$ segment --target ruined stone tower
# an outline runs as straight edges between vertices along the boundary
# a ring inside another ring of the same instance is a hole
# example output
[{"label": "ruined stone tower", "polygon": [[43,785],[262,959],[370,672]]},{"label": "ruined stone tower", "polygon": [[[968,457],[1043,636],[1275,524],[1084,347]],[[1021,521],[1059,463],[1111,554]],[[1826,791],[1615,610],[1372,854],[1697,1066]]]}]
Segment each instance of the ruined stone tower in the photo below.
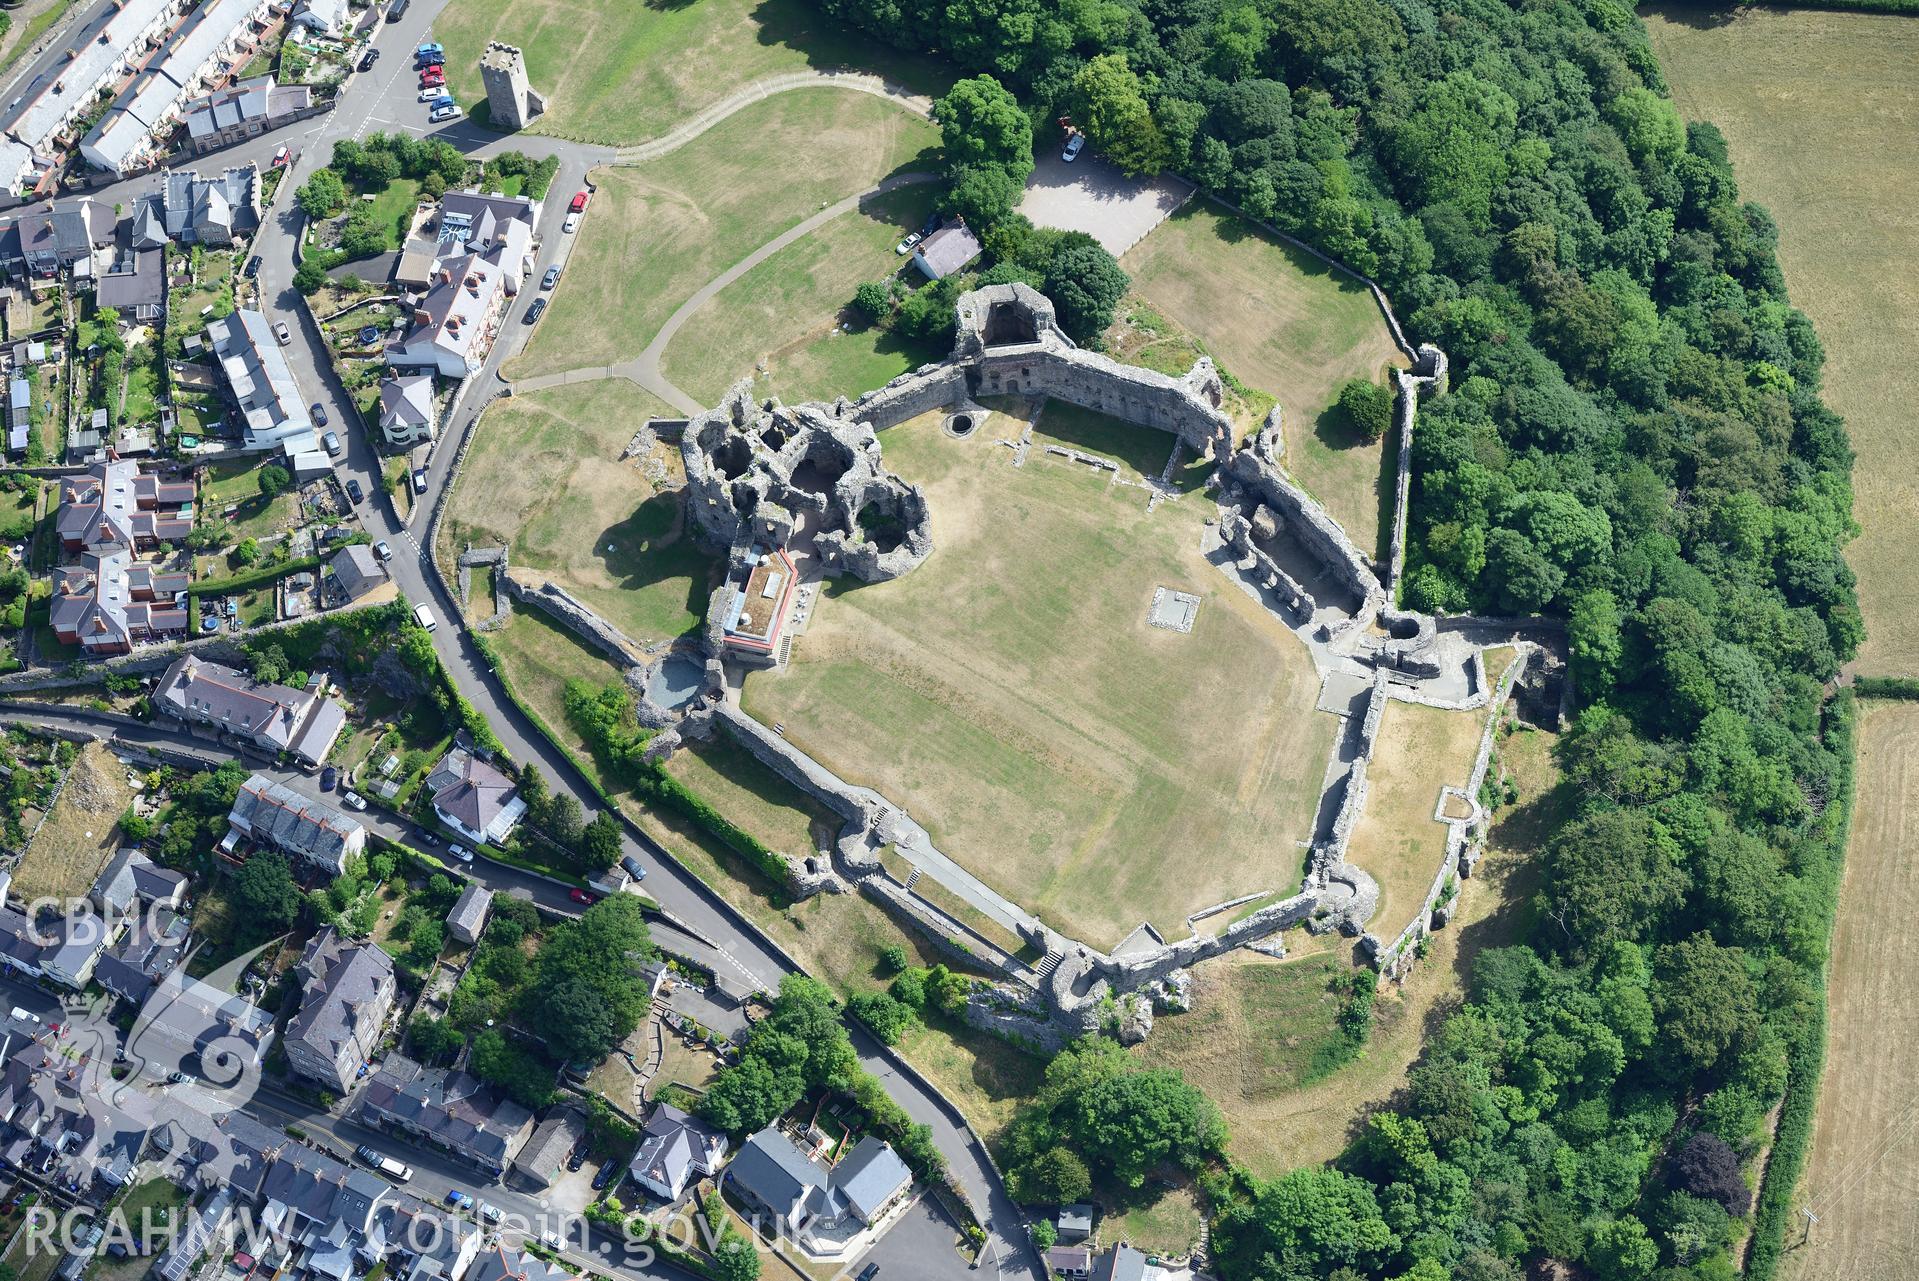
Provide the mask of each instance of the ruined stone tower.
[{"label": "ruined stone tower", "polygon": [[492,123],[496,128],[512,131],[522,129],[544,111],[544,99],[531,89],[522,52],[520,48],[495,41],[489,41],[480,63],[482,78],[486,89]]}]

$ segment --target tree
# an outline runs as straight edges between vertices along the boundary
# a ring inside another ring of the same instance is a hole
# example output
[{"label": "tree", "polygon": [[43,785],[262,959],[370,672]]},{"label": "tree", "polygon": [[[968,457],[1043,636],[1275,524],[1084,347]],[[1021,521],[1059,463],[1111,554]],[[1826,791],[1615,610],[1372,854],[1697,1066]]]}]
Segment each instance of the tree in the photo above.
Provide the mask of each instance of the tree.
[{"label": "tree", "polygon": [[848,1001],[848,1011],[872,1031],[884,1044],[895,1045],[916,1020],[912,1009],[885,992],[860,992],[852,995]]},{"label": "tree", "polygon": [[1011,171],[1000,165],[961,165],[950,170],[948,186],[938,200],[940,211],[962,219],[977,231],[991,228],[1011,215],[1022,194],[1022,180],[1015,178]]},{"label": "tree", "polygon": [[1717,1203],[1733,1217],[1743,1217],[1751,1207],[1751,1191],[1743,1176],[1738,1153],[1725,1142],[1712,1134],[1700,1132],[1689,1137],[1674,1157],[1672,1165],[1672,1178],[1675,1185],[1686,1193]]},{"label": "tree", "polygon": [[266,464],[259,469],[257,476],[257,484],[262,495],[269,499],[276,497],[287,490],[291,484],[291,477],[286,468],[277,464]]},{"label": "tree", "polygon": [[305,258],[296,270],[294,281],[295,288],[304,296],[310,297],[319,291],[325,284],[327,279],[326,272],[314,257]]},{"label": "tree", "polygon": [[1650,997],[1660,1030],[1659,1046],[1670,1067],[1684,1076],[1713,1068],[1738,1043],[1751,1034],[1759,1022],[1758,993],[1747,970],[1743,949],[1719,946],[1709,935],[1701,932],[1679,942],[1660,947],[1654,954],[1654,981]]},{"label": "tree", "polygon": [[1050,259],[1045,272],[1045,291],[1055,304],[1061,328],[1076,341],[1084,342],[1097,338],[1112,322],[1114,311],[1130,284],[1130,277],[1104,247],[1088,238],[1064,241]]},{"label": "tree", "polygon": [[612,868],[620,861],[624,833],[618,820],[610,811],[601,811],[582,830],[579,848],[584,863],[591,869],[602,871]]},{"label": "tree", "polygon": [[288,671],[288,663],[283,649],[277,644],[268,644],[249,652],[254,678],[264,683],[277,684],[286,678]]},{"label": "tree", "polygon": [[1368,441],[1378,441],[1392,426],[1393,394],[1378,383],[1364,378],[1355,378],[1348,381],[1340,390],[1337,401],[1338,407],[1354,430]]},{"label": "tree", "polygon": [[1373,1274],[1397,1247],[1399,1239],[1387,1223],[1371,1185],[1354,1175],[1323,1167],[1305,1167],[1270,1181],[1253,1180],[1249,1197],[1230,1202],[1215,1221],[1212,1234],[1213,1252],[1226,1276],[1319,1276],[1342,1267]]},{"label": "tree", "polygon": [[934,103],[933,113],[940,126],[948,166],[991,164],[1007,168],[1022,183],[1033,166],[1031,122],[1015,96],[990,76],[982,75],[957,81],[947,95]]},{"label": "tree", "polygon": [[568,793],[554,793],[550,803],[547,807],[546,824],[548,835],[559,844],[569,849],[579,846],[585,827],[583,809],[578,800]]},{"label": "tree", "polygon": [[345,185],[339,173],[330,168],[322,168],[314,173],[296,194],[296,199],[302,211],[311,218],[329,218],[345,206],[347,195]]},{"label": "tree", "polygon": [[550,1102],[554,1093],[555,1072],[527,1050],[507,1041],[500,1029],[488,1028],[474,1037],[468,1064],[474,1075],[499,1086],[514,1099],[529,1108],[540,1108]]},{"label": "tree", "polygon": [[1547,845],[1548,884],[1545,893],[1547,911],[1574,947],[1596,947],[1611,940],[1641,938],[1682,902],[1689,883],[1679,849],[1666,829],[1642,810],[1602,811],[1564,827]]},{"label": "tree", "polygon": [[1093,57],[1079,70],[1072,83],[1073,114],[1094,146],[1129,175],[1156,173],[1172,161],[1168,145],[1146,102],[1142,85],[1122,52]]},{"label": "tree", "polygon": [[236,919],[246,922],[256,936],[269,934],[290,927],[299,913],[301,897],[287,858],[276,851],[257,851],[234,875],[234,904],[239,909]]},{"label": "tree", "polygon": [[864,282],[855,288],[852,306],[870,322],[877,322],[885,318],[892,309],[891,292],[886,284],[875,282]]},{"label": "tree", "polygon": [[259,561],[261,552],[257,539],[249,536],[236,545],[231,553],[233,562],[240,566],[251,566]]},{"label": "tree", "polygon": [[1033,1160],[1011,1171],[1016,1187],[1016,1194],[1022,1202],[1041,1204],[1068,1203],[1078,1201],[1089,1195],[1091,1190],[1091,1176],[1086,1164],[1076,1154],[1064,1147],[1054,1147],[1043,1152]]},{"label": "tree", "polygon": [[894,944],[881,949],[879,956],[880,967],[884,973],[896,975],[906,970],[911,961],[906,949],[902,945]]}]

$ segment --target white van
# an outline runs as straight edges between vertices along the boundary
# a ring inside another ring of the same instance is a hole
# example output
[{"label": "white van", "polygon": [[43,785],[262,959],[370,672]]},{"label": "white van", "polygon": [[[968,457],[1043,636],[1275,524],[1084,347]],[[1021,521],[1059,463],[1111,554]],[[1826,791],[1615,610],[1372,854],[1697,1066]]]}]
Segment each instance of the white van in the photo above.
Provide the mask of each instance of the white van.
[{"label": "white van", "polygon": [[436,630],[437,624],[432,612],[427,604],[423,603],[416,606],[414,613],[417,623],[426,630],[431,631]]}]

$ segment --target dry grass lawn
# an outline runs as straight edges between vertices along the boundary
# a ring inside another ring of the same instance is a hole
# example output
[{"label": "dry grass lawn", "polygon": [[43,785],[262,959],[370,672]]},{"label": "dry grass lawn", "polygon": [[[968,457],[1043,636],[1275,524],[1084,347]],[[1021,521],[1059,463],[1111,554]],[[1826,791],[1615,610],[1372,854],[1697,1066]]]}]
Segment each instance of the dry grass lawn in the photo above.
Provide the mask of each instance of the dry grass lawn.
[{"label": "dry grass lawn", "polygon": [[1251,387],[1275,397],[1283,409],[1286,466],[1343,526],[1361,549],[1374,549],[1389,521],[1391,483],[1384,470],[1391,461],[1383,443],[1365,444],[1330,408],[1340,386],[1353,377],[1378,378],[1386,366],[1406,364],[1366,287],[1207,203],[1196,199],[1184,206],[1126,254],[1121,262],[1134,278],[1133,290],[1161,313],[1198,337],[1221,366]]},{"label": "dry grass lawn", "polygon": [[[509,364],[509,378],[616,363],[639,354],[677,308],[699,288],[767,242],[830,203],[866,190],[897,169],[929,169],[932,162],[915,160],[939,138],[932,124],[887,101],[844,89],[816,88],[780,94],[742,110],[684,146],[642,166],[600,171],[595,214],[586,219],[553,305],[524,352]],[[723,384],[749,370],[726,370]]]},{"label": "dry grass lawn", "polygon": [[664,375],[701,403],[712,404],[738,378],[756,375],[759,395],[776,395],[790,404],[845,395],[852,398],[945,353],[938,349],[898,338],[866,323],[848,307],[856,286],[865,281],[882,281],[905,268],[916,285],[920,278],[893,249],[902,236],[925,220],[936,189],[929,184],[891,192],[837,218],[758,265],[706,303],[677,333],[661,361]]},{"label": "dry grass lawn", "polygon": [[1912,200],[1913,175],[1919,174],[1919,25],[1909,17],[1763,8],[1724,13],[1676,8],[1645,15],[1653,42],[1684,116],[1715,122],[1727,138],[1743,197],[1766,206],[1782,228],[1778,252],[1793,303],[1809,314],[1827,351],[1824,399],[1846,419],[1858,458],[1853,471],[1854,513],[1864,530],[1846,554],[1857,576],[1868,635],[1858,666],[1869,672],[1919,676],[1919,548],[1909,536],[1910,515],[1919,504],[1919,472],[1909,465],[1910,405],[1919,395],[1919,372],[1886,354],[1919,346],[1919,205]]},{"label": "dry grass lawn", "polygon": [[[1294,841],[1308,836],[1335,719],[1313,711],[1319,680],[1301,643],[1200,556],[1201,522],[1213,509],[1196,494],[1148,513],[1141,489],[1109,486],[1105,474],[1034,450],[1021,470],[993,439],[1018,429],[999,415],[963,441],[946,438],[931,415],[883,434],[887,465],[927,488],[936,551],[916,571],[886,585],[838,585],[822,597],[786,671],[751,675],[744,694],[748,710],[850,780],[876,788],[913,813],[946,852],[997,889],[1069,933],[1108,948],[1146,918],[1168,936],[1185,936],[1187,913],[1238,894],[1296,886],[1302,865]],[[1145,620],[1155,586],[1196,592],[1203,600],[1191,635],[1151,628]],[[1163,459],[1171,441],[1160,432],[1113,427],[1111,435],[1132,435]]]},{"label": "dry grass lawn", "polygon": [[64,902],[85,897],[119,844],[116,823],[134,799],[126,780],[127,770],[103,744],[96,742],[85,745],[75,758],[51,812],[14,871],[12,893],[23,903],[46,897]]},{"label": "dry grass lawn", "polygon": [[1389,699],[1383,715],[1367,777],[1368,788],[1360,818],[1348,845],[1348,859],[1373,875],[1380,887],[1380,900],[1368,930],[1390,942],[1408,924],[1430,886],[1444,856],[1447,828],[1433,817],[1442,786],[1467,784],[1485,720],[1484,711],[1449,711]]},{"label": "dry grass lawn", "polygon": [[[1789,1278],[1845,1277],[1850,1281],[1887,1281],[1912,1276],[1911,1261],[1919,1250],[1919,1220],[1911,1211],[1919,1192],[1919,993],[1898,979],[1910,963],[1914,919],[1919,918],[1919,704],[1863,701],[1858,734],[1857,806],[1847,854],[1829,969],[1830,1011],[1827,1054],[1810,1156],[1794,1203],[1811,1208],[1821,1218],[1807,1245],[1787,1253],[1779,1275]],[[1788,1241],[1798,1240],[1803,1219],[1788,1226]]]},{"label": "dry grass lawn", "polygon": [[[1363,1119],[1400,1089],[1432,1030],[1462,999],[1472,960],[1480,948],[1510,944],[1526,934],[1525,905],[1537,886],[1537,846],[1572,799],[1559,790],[1550,755],[1552,735],[1524,730],[1502,742],[1500,756],[1519,791],[1519,803],[1495,818],[1487,851],[1474,878],[1462,884],[1459,909],[1452,926],[1433,935],[1427,956],[1416,964],[1404,984],[1381,986],[1371,1038],[1357,1059],[1310,1083],[1301,1084],[1312,1047],[1330,1043],[1335,1005],[1326,984],[1353,961],[1350,941],[1338,939],[1281,964],[1243,954],[1208,962],[1194,972],[1199,991],[1192,1013],[1161,1018],[1140,1052],[1146,1062],[1179,1068],[1221,1107],[1230,1128],[1232,1158],[1262,1178],[1336,1158]],[[1321,946],[1297,934],[1288,943],[1310,949]]]},{"label": "dry grass lawn", "polygon": [[446,45],[450,90],[469,108],[486,101],[478,70],[478,57],[489,39],[503,40],[525,50],[532,86],[546,98],[547,111],[528,131],[608,144],[635,143],[657,137],[754,80],[813,67],[860,66],[930,89],[940,83],[934,66],[868,42],[802,0],[704,0],[700,3],[615,4],[608,0],[456,0],[435,19],[434,35]]},{"label": "dry grass lawn", "polygon": [[445,528],[449,546],[509,544],[515,569],[543,572],[568,587],[641,645],[675,636],[695,625],[703,613],[715,561],[682,538],[678,496],[654,490],[635,463],[620,461],[620,453],[645,420],[666,408],[623,379],[550,388],[497,402],[487,413],[458,480]]},{"label": "dry grass lawn", "polygon": [[666,770],[735,823],[772,848],[788,855],[803,856],[830,842],[842,824],[836,815],[820,806],[721,733],[710,740],[676,752]]},{"label": "dry grass lawn", "polygon": [[563,698],[566,681],[580,678],[598,686],[621,680],[621,671],[597,651],[588,648],[548,615],[538,610],[516,606],[504,628],[486,634],[499,663],[501,676],[554,733],[567,734]]}]

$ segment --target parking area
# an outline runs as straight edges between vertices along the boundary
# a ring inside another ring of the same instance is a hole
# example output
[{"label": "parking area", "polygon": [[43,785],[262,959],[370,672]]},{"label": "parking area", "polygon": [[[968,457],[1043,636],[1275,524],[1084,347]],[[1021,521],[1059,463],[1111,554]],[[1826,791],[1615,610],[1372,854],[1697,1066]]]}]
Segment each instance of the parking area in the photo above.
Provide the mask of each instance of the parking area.
[{"label": "parking area", "polygon": [[[907,1281],[953,1275],[955,1258],[960,1256],[962,1238],[957,1228],[931,1194],[922,1196],[880,1240],[857,1261],[857,1270],[863,1271],[868,1264],[878,1266],[876,1281]],[[998,1273],[990,1261],[982,1265],[981,1275],[994,1278]],[[1024,1275],[1024,1269],[1009,1267],[1009,1271]]]},{"label": "parking area", "polygon": [[1072,163],[1063,162],[1058,149],[1050,146],[1040,157],[1018,207],[1036,226],[1087,232],[1118,258],[1167,218],[1194,190],[1191,184],[1172,176],[1134,180],[1087,149]]}]

